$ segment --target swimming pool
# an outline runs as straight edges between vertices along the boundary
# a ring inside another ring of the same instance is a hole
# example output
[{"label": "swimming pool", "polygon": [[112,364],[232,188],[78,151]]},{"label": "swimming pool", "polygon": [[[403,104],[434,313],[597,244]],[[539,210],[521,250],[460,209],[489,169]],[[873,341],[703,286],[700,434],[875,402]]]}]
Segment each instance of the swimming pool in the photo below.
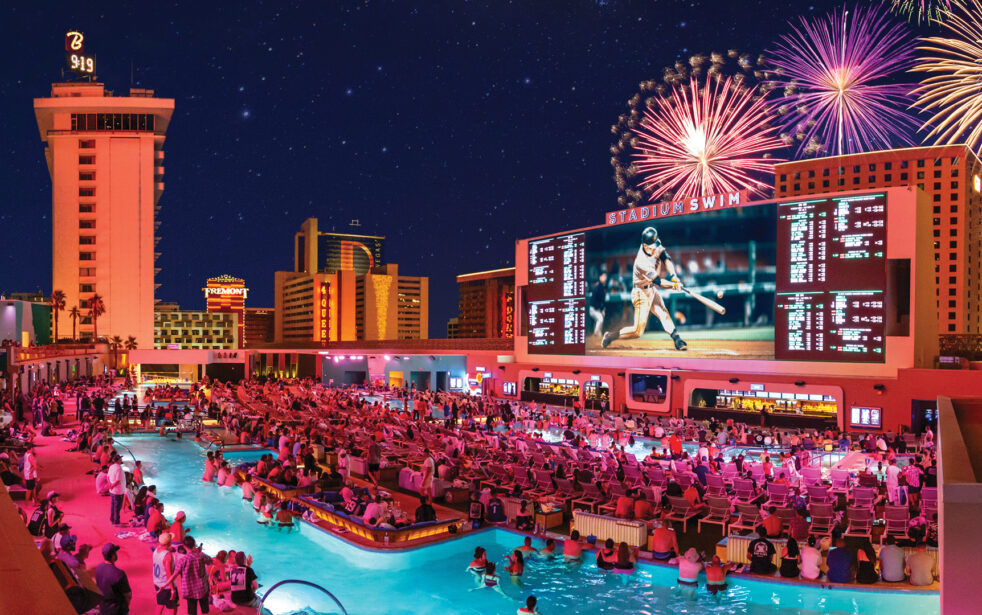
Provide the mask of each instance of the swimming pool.
[{"label": "swimming pool", "polygon": [[[132,436],[118,438],[147,466],[147,481],[156,485],[169,517],[179,510],[187,512],[189,531],[212,554],[221,549],[244,550],[255,557],[254,567],[264,588],[284,579],[300,579],[317,583],[336,594],[351,615],[400,614],[513,614],[519,606],[518,600],[534,593],[544,614],[575,613],[643,613],[653,615],[684,612],[695,615],[730,613],[753,614],[911,612],[928,615],[940,612],[938,594],[892,593],[834,590],[733,579],[730,591],[718,601],[702,590],[692,593],[678,589],[673,568],[644,565],[632,576],[601,573],[590,563],[572,571],[557,563],[530,562],[521,589],[503,580],[508,599],[488,590],[469,591],[475,584],[465,568],[476,545],[484,546],[502,569],[504,553],[522,542],[519,535],[503,530],[480,531],[458,539],[408,551],[389,553],[368,552],[303,523],[296,533],[283,533],[256,524],[252,506],[241,499],[240,491],[203,483],[200,479],[206,452],[189,440],[178,441],[151,436]],[[267,605],[275,615],[282,615],[309,606],[326,613],[334,612],[316,591],[292,586],[274,592]],[[256,458],[257,451],[244,453],[227,452],[226,458],[233,462]]]}]

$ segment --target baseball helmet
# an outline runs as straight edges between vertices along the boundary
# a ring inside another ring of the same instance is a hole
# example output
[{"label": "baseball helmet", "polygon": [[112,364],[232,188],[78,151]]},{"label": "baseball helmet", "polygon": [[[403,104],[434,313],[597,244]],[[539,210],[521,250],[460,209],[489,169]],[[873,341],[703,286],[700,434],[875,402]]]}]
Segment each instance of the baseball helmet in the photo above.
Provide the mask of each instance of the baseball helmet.
[{"label": "baseball helmet", "polygon": [[644,229],[642,233],[642,244],[650,246],[655,244],[658,238],[658,234],[655,228],[649,226]]}]

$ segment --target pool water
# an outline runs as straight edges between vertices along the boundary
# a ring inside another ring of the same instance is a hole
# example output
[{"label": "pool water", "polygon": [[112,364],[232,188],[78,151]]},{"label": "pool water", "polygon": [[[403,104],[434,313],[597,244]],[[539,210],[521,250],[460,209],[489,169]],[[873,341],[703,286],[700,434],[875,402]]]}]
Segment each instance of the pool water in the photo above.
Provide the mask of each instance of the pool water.
[{"label": "pool water", "polygon": [[[513,614],[528,594],[536,594],[542,614],[581,613],[710,614],[723,613],[784,615],[788,614],[906,612],[931,615],[940,611],[938,594],[894,593],[834,590],[733,579],[730,590],[717,600],[703,590],[678,589],[675,569],[646,564],[632,575],[601,573],[591,562],[572,569],[558,562],[529,562],[520,588],[505,577],[501,583],[507,598],[487,589],[471,591],[476,582],[465,569],[477,545],[483,546],[503,570],[505,552],[521,543],[521,536],[505,530],[471,532],[460,538],[409,551],[380,553],[363,550],[303,523],[293,534],[258,525],[250,504],[242,500],[239,489],[222,488],[200,481],[206,452],[191,441],[146,436],[118,438],[147,468],[147,482],[156,484],[168,518],[181,509],[187,513],[189,531],[211,555],[221,549],[244,550],[255,557],[254,567],[264,588],[287,578],[315,582],[336,594],[351,615],[396,614]],[[336,612],[324,596],[313,590],[294,585],[275,590],[266,605],[277,615],[309,607],[325,613]],[[252,460],[264,450],[241,453],[229,452],[225,457],[232,462]]]}]

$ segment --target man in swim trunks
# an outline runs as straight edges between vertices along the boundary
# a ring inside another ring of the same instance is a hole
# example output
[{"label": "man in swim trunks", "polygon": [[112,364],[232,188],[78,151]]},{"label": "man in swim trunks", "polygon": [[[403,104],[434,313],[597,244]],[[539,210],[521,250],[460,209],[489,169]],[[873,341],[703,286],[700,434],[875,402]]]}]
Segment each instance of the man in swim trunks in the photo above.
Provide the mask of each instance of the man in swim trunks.
[{"label": "man in swim trunks", "polygon": [[718,556],[714,555],[711,561],[705,565],[705,569],[707,580],[707,590],[713,594],[727,589],[726,578],[727,572],[733,567],[732,563],[723,564]]}]

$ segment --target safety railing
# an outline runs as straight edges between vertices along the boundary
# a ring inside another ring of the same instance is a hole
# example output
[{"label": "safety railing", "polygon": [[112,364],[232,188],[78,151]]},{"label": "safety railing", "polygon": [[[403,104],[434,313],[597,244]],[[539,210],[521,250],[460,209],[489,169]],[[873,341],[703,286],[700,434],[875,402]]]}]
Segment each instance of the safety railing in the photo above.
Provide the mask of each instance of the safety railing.
[{"label": "safety railing", "polygon": [[334,594],[321,586],[312,582],[302,580],[288,579],[276,583],[267,590],[262,597],[257,607],[256,614],[263,615],[266,613],[263,609],[264,604],[271,594],[279,587],[290,584],[297,584],[317,589],[329,597],[337,606],[340,610],[341,615],[348,615],[346,610],[342,604]]}]

